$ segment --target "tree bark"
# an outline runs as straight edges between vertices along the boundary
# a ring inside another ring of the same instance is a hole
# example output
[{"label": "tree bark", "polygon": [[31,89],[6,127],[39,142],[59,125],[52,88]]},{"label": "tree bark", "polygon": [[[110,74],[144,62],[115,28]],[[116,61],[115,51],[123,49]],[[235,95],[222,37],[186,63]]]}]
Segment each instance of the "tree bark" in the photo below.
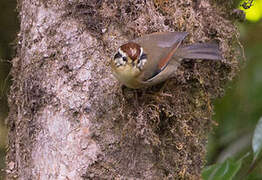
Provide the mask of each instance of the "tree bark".
[{"label": "tree bark", "polygon": [[[206,151],[207,136],[215,123],[211,119],[213,111],[212,100],[217,97],[222,95],[225,83],[233,78],[239,68],[238,32],[234,25],[234,19],[230,13],[233,9],[231,1],[224,3],[203,0],[199,1],[183,0],[162,0],[146,1],[137,0],[131,1],[101,0],[61,1],[19,0],[18,7],[21,22],[17,46],[17,57],[12,60],[12,70],[13,82],[9,97],[10,112],[7,122],[9,129],[9,142],[7,158],[7,179],[170,179],[200,179]],[[146,34],[159,31],[186,31],[190,34],[184,43],[203,42],[214,40],[218,41],[223,55],[223,60],[218,62],[212,61],[184,61],[181,65],[173,78],[164,83],[151,88],[139,90],[123,89],[118,81],[113,77],[108,64],[109,60],[114,54],[119,46],[128,40]]]}]

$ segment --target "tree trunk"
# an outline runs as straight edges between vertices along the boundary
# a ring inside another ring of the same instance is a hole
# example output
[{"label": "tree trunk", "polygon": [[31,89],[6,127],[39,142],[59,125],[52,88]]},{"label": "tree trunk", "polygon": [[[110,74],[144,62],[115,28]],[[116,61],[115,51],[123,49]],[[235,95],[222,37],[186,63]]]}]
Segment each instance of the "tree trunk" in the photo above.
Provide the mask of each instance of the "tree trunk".
[{"label": "tree trunk", "polygon": [[[160,0],[148,1],[136,0],[132,1],[122,0],[82,0],[60,1],[20,0],[18,6],[21,23],[17,46],[17,57],[12,60],[12,69],[13,83],[9,97],[10,112],[7,122],[9,129],[9,142],[7,158],[7,178],[30,179],[188,179],[200,179],[206,151],[207,136],[215,123],[211,120],[212,112],[212,99],[222,95],[225,83],[233,77],[239,69],[238,34],[233,22],[231,0],[224,3],[215,2],[207,0],[196,1],[186,0]],[[175,77],[164,83],[151,88],[139,90],[122,89],[121,84],[113,77],[108,65],[110,57],[114,55],[119,46],[128,40],[139,36],[158,31],[186,31],[190,34],[184,43],[202,42],[218,40],[223,57],[223,61],[184,61],[176,72]]]}]

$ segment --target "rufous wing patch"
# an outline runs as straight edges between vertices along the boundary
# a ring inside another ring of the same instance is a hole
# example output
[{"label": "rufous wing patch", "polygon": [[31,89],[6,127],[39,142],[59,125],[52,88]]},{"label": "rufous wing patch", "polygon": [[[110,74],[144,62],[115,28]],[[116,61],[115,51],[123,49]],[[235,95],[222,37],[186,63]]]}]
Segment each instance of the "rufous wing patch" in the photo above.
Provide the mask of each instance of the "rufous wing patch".
[{"label": "rufous wing patch", "polygon": [[179,43],[174,44],[173,48],[171,50],[165,57],[160,60],[158,64],[158,67],[161,71],[165,66],[166,68],[166,66],[170,60],[173,56],[180,45],[182,41],[177,42]]}]

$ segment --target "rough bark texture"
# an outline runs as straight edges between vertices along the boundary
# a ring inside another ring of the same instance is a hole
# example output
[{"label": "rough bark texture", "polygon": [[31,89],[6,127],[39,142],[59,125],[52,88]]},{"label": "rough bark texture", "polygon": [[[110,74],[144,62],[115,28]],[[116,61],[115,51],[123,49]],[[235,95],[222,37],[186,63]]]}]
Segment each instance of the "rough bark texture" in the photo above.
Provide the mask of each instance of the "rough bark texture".
[{"label": "rough bark texture", "polygon": [[[238,33],[233,23],[234,19],[231,15],[232,7],[231,1],[221,1],[161,0],[148,1],[136,0],[132,1],[122,0],[73,0],[69,1],[47,0],[20,0],[17,7],[20,13],[21,27],[18,37],[17,56],[12,62],[13,66],[12,71],[13,83],[9,97],[10,113],[7,122],[9,129],[9,145],[7,159],[7,178],[30,179],[171,179],[199,179],[201,170],[204,164],[205,148],[207,141],[207,136],[215,122],[211,121],[212,111],[212,99],[222,95],[225,83],[235,75],[239,68]],[[129,39],[157,31],[186,31],[190,34],[184,43],[201,42],[206,42],[214,39],[218,41],[224,58],[221,62],[207,61],[187,61],[183,62],[176,73],[176,77],[163,84],[151,88],[140,90],[122,89],[121,86],[111,74],[108,62],[120,45]]]}]

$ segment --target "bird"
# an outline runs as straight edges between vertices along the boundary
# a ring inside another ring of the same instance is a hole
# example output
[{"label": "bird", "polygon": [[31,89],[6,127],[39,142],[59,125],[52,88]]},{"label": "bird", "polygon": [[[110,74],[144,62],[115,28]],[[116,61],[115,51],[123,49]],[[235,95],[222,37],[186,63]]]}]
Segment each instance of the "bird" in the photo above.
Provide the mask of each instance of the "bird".
[{"label": "bird", "polygon": [[119,47],[117,51],[111,59],[110,64],[113,75],[124,85],[129,88],[136,89],[153,86],[163,82],[170,78],[174,74],[183,59],[193,59],[216,60],[221,60],[222,58],[218,43],[211,42],[207,43],[195,43],[187,45],[183,44],[182,42],[188,34],[187,32],[155,32],[157,33],[148,34],[127,42]]}]

